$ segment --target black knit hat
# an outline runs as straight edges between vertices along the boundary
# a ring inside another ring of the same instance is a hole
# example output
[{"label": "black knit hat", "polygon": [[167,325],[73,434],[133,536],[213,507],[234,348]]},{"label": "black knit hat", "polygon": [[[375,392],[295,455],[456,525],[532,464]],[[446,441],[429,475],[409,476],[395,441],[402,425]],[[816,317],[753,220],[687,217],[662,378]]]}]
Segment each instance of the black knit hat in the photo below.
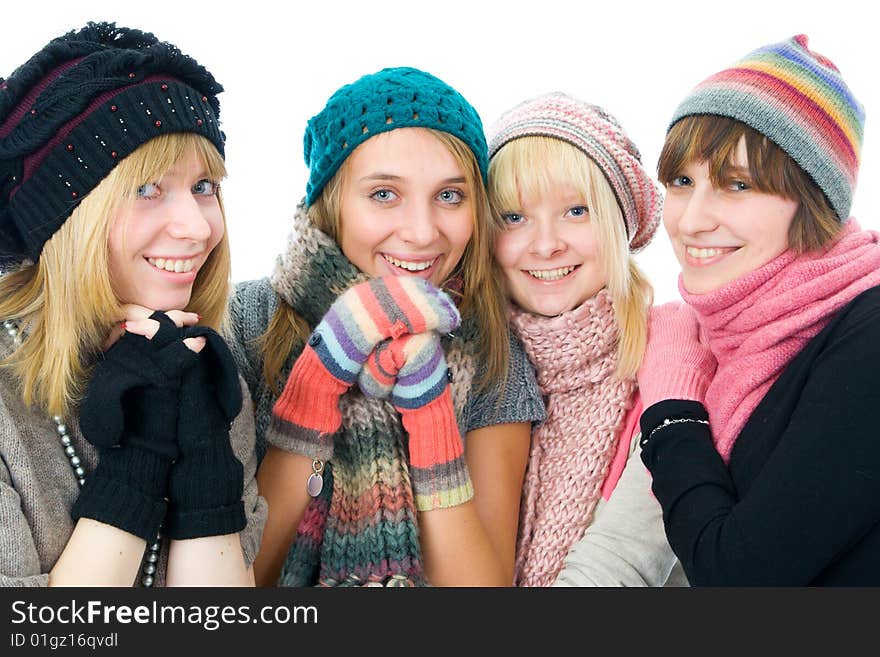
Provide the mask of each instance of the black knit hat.
[{"label": "black knit hat", "polygon": [[27,258],[36,262],[46,242],[62,225],[78,204],[119,162],[149,140],[161,134],[186,132],[199,134],[209,139],[223,156],[225,136],[220,129],[218,95],[223,88],[205,68],[171,44],[159,41],[154,35],[108,23],[89,23],[83,28],[55,39],[0,83],[0,262],[17,263]]}]

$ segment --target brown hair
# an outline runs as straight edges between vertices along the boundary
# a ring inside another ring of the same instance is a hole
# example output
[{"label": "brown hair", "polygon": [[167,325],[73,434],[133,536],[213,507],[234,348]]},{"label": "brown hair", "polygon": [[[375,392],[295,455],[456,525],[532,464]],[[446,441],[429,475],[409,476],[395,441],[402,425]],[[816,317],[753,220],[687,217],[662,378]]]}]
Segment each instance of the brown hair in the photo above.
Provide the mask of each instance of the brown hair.
[{"label": "brown hair", "polygon": [[755,189],[764,193],[777,195],[799,203],[789,231],[788,244],[797,253],[825,248],[838,235],[842,227],[830,203],[809,175],[784,151],[765,136],[740,121],[716,115],[691,115],[680,120],[669,130],[658,163],[658,176],[660,181],[668,186],[690,162],[707,162],[710,178],[714,185],[722,187],[733,178],[736,151],[741,139],[745,142],[750,176]]}]

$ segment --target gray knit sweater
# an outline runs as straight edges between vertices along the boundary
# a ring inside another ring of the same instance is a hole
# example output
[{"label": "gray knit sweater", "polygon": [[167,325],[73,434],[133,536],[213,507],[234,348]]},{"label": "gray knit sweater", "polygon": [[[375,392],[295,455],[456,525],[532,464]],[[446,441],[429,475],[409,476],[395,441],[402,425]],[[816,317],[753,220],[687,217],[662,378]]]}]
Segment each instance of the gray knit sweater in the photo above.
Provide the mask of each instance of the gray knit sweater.
[{"label": "gray knit sweater", "polygon": [[[54,420],[42,411],[25,406],[15,381],[8,371],[0,371],[0,586],[47,586],[50,572],[70,538],[74,524],[69,513],[80,491],[70,464],[62,448]],[[257,494],[253,417],[250,397],[243,388],[243,409],[233,424],[230,436],[234,452],[244,467],[244,502],[248,523],[240,535],[245,560],[249,566],[256,555],[267,513],[265,501]],[[74,447],[87,473],[93,472],[97,462],[97,451],[80,434],[77,413],[71,413],[65,420]],[[155,586],[163,586],[165,579],[168,544],[167,538],[162,544],[155,582]],[[0,358],[7,357],[13,346],[5,331],[0,338]]]}]

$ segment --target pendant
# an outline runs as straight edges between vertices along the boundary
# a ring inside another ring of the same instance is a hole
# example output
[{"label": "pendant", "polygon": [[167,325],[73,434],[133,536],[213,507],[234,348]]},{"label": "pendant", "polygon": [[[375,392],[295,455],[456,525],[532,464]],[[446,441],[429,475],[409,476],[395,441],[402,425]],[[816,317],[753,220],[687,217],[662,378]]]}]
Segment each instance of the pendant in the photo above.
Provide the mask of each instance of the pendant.
[{"label": "pendant", "polygon": [[315,458],[312,464],[313,472],[309,477],[307,481],[307,492],[313,498],[318,496],[321,492],[323,488],[323,476],[322,476],[324,465],[322,460]]},{"label": "pendant", "polygon": [[311,497],[317,497],[321,493],[323,486],[323,478],[321,474],[317,473],[312,473],[307,480],[307,491]]}]

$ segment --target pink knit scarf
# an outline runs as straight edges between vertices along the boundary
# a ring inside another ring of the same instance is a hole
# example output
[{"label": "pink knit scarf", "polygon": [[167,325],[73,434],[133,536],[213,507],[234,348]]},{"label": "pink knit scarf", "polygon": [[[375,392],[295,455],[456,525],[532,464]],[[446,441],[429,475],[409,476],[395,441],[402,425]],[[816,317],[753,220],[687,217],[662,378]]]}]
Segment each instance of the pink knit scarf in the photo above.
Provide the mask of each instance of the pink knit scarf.
[{"label": "pink knit scarf", "polygon": [[627,411],[633,402],[634,380],[621,381],[612,376],[617,364],[616,354],[618,331],[611,302],[604,291],[575,309],[553,318],[537,316],[517,310],[511,312],[511,322],[536,370],[538,382],[546,401],[546,420],[533,430],[529,462],[524,485],[516,559],[515,582],[518,586],[548,586],[553,583],[572,545],[583,536],[598,501]]},{"label": "pink knit scarf", "polygon": [[802,254],[787,251],[766,265],[710,293],[697,295],[686,293],[679,277],[679,289],[683,299],[695,310],[709,348],[718,362],[717,371],[707,390],[705,401],[717,450],[727,463],[736,439],[749,417],[788,364],[827,324],[838,310],[862,292],[880,284],[880,233],[861,230],[855,219],[850,219],[838,239],[829,250]]}]

